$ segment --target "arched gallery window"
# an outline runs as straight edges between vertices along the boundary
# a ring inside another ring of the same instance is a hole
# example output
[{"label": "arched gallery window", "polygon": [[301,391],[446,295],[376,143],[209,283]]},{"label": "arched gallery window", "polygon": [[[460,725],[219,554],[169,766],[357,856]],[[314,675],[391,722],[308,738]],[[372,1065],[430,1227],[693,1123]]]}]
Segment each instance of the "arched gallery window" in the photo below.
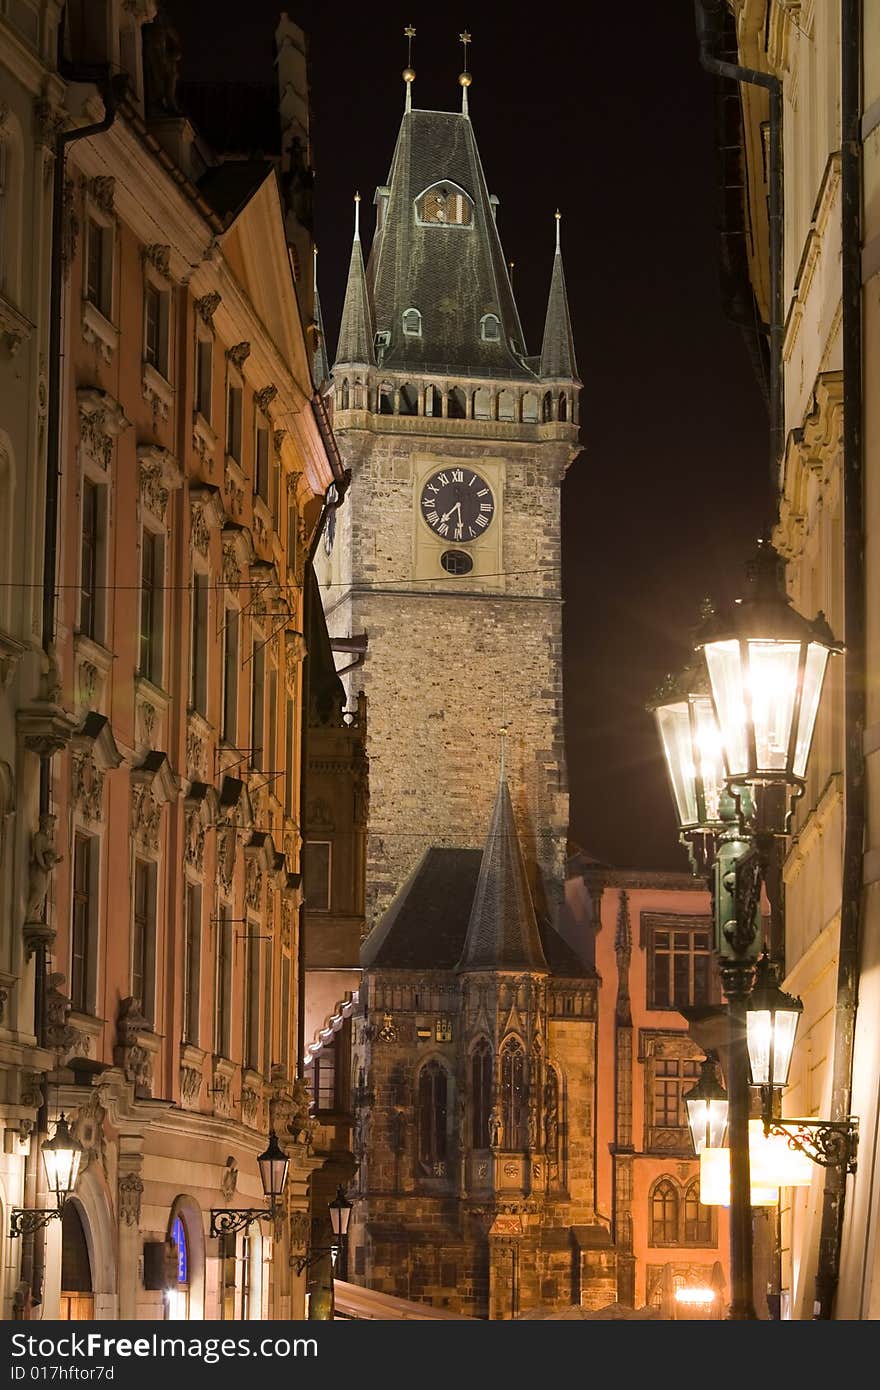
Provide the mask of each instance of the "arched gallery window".
[{"label": "arched gallery window", "polygon": [[420,1071],[418,1091],[418,1119],[419,1157],[422,1163],[431,1167],[445,1162],[447,1154],[447,1074],[439,1062],[432,1061],[425,1064]]},{"label": "arched gallery window", "polygon": [[482,1039],[471,1056],[471,1098],[472,1144],[474,1148],[483,1149],[490,1147],[489,1118],[491,1106],[492,1084],[492,1055],[487,1041]]}]

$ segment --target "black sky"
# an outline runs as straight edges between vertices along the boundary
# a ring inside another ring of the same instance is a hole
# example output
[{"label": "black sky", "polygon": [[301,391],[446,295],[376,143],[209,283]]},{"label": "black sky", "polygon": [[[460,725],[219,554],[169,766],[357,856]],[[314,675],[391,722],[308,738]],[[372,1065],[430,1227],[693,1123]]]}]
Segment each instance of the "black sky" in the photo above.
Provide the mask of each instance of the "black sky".
[{"label": "black sky", "polygon": [[[405,23],[415,25],[413,105],[430,109],[459,108],[460,30],[472,31],[470,111],[490,190],[500,197],[499,225],[530,352],[539,351],[554,240],[554,209],[561,207],[564,258],[581,379],[582,453],[563,487],[564,676],[572,839],[593,855],[618,866],[684,869],[653,722],[643,706],[665,672],[682,666],[702,596],[728,600],[738,592],[747,553],[767,520],[768,437],[766,411],[739,331],[723,319],[718,279],[717,190],[711,79],[699,68],[691,0],[637,0],[625,6],[556,3],[546,9],[498,3],[358,5],[315,1],[287,6],[309,35],[319,281],[332,360],[351,241],[353,192],[362,192],[362,234],[368,247],[373,224],[372,193],[386,179],[402,112]],[[165,0],[184,42],[183,78],[270,81],[279,0]]]}]

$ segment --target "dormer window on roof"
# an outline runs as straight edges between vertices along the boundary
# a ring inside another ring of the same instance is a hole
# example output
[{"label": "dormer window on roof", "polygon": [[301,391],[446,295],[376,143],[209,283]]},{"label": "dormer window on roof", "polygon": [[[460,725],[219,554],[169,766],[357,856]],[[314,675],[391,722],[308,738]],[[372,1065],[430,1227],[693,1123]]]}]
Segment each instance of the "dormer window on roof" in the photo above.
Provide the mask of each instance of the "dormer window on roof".
[{"label": "dormer window on roof", "polygon": [[480,335],[482,340],[493,342],[500,341],[501,335],[501,327],[499,317],[493,313],[482,315],[480,322]]},{"label": "dormer window on roof", "polygon": [[422,315],[417,309],[411,307],[404,311],[402,318],[403,336],[421,337],[422,331]]},{"label": "dormer window on roof", "polygon": [[415,201],[416,216],[419,223],[429,225],[471,226],[473,222],[473,202],[465,192],[454,184],[440,183],[434,185],[421,194]]}]

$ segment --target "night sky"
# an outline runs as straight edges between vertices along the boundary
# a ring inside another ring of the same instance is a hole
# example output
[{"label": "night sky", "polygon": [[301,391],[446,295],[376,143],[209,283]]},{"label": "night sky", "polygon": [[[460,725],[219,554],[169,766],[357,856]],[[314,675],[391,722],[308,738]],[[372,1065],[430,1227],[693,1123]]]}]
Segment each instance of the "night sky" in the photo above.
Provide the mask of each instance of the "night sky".
[{"label": "night sky", "polygon": [[[506,256],[515,262],[514,287],[530,353],[539,353],[555,235],[554,210],[561,208],[564,261],[581,379],[581,453],[563,486],[564,677],[572,840],[591,855],[620,867],[685,869],[653,721],[643,707],[665,672],[682,667],[701,599],[729,600],[741,590],[744,562],[769,516],[767,412],[739,330],[722,317],[716,220],[718,194],[711,79],[699,66],[691,0],[643,1],[625,6],[556,3],[544,10],[491,2],[458,6],[386,3],[376,6],[318,2],[287,6],[309,35],[319,283],[332,362],[351,243],[353,192],[362,193],[362,237],[368,250],[373,224],[372,193],[386,179],[403,109],[404,25],[415,25],[413,106],[431,109],[460,109],[461,29],[470,29],[470,111],[490,190],[500,198],[499,228]],[[166,0],[184,44],[182,78],[271,81],[278,0]]]}]

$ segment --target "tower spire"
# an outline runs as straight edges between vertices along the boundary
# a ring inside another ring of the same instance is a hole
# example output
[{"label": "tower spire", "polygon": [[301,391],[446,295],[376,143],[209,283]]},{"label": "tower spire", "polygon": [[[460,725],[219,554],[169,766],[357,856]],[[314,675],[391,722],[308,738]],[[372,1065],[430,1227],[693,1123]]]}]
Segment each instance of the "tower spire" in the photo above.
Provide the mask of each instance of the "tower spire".
[{"label": "tower spire", "polygon": [[462,114],[468,117],[468,88],[471,84],[473,78],[468,70],[468,46],[471,42],[471,34],[466,30],[458,35],[463,48],[463,70],[459,76],[459,83],[462,89]]},{"label": "tower spire", "polygon": [[564,274],[560,239],[561,212],[557,209],[555,214],[556,224],[556,241],[543,337],[540,364],[540,377],[554,379],[577,380],[577,369]]},{"label": "tower spire", "polygon": [[408,48],[407,65],[402,74],[406,86],[405,107],[405,113],[411,112],[411,88],[416,75],[415,71],[412,66],[412,41],[416,35],[416,29],[409,23],[404,29],[403,33],[407,40]]}]

